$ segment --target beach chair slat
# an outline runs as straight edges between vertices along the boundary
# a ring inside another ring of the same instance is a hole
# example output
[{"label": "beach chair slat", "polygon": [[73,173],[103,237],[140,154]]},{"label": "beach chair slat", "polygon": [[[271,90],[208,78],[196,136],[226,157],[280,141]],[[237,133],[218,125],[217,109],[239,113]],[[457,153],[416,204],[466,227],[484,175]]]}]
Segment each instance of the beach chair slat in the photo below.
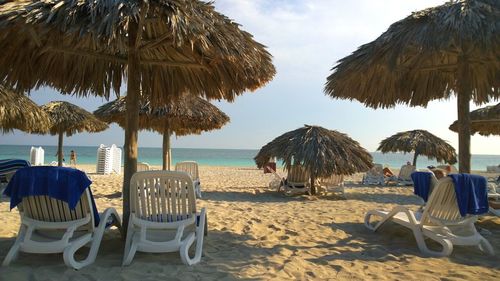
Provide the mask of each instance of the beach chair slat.
[{"label": "beach chair slat", "polygon": [[159,205],[161,208],[161,220],[162,222],[166,221],[167,215],[168,214],[167,207],[166,192],[166,188],[165,181],[164,181],[161,179],[159,179]]},{"label": "beach chair slat", "polygon": [[156,179],[155,179],[151,181],[148,188],[150,191],[150,197],[151,213],[152,221],[158,221],[157,205],[156,194],[157,191],[156,190],[158,180]]},{"label": "beach chair slat", "polygon": [[172,216],[171,220],[173,221],[177,221],[178,210],[178,206],[176,198],[178,192],[175,180],[169,179],[168,180],[168,184],[170,187],[171,188],[170,199],[172,210]]},{"label": "beach chair slat", "polygon": [[188,212],[187,211],[187,193],[188,189],[187,182],[186,182],[179,180],[179,184],[181,191],[180,198],[179,198],[181,205],[181,215],[182,219],[186,219],[187,217]]},{"label": "beach chair slat", "polygon": [[144,190],[145,180],[138,182],[139,188],[139,193],[138,193],[140,201],[141,209],[140,217],[144,219],[148,218],[147,217],[146,202],[145,197],[146,191]]},{"label": "beach chair slat", "polygon": [[40,220],[45,221],[49,221],[48,216],[49,218],[47,206],[45,201],[45,197],[43,196],[35,196],[35,200],[37,200],[39,205],[41,208],[41,216]]}]

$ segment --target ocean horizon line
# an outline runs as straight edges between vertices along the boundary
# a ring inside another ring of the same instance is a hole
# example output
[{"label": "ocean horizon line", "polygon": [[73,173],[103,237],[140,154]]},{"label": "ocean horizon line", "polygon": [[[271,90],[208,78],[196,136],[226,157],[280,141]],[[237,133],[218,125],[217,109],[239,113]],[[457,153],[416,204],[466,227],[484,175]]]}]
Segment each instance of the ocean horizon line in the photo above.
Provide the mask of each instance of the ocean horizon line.
[{"label": "ocean horizon line", "polygon": [[[180,149],[203,150],[260,150],[260,148],[222,148],[200,147],[172,147],[172,149]],[[57,145],[39,144],[0,144],[0,146],[24,146],[45,147],[43,146],[50,147],[57,147]],[[64,147],[86,147],[90,148],[99,147],[99,145],[77,145],[65,144]],[[470,155],[485,156],[500,156],[500,154],[473,153]],[[160,146],[138,146],[138,148],[159,149],[163,148]],[[413,155],[412,153],[396,152],[390,152],[390,154]],[[379,151],[367,151],[370,153],[376,153],[385,154]],[[113,144],[105,144],[107,147]],[[118,147],[122,148],[124,146],[120,145]],[[425,156],[419,156],[422,157],[427,157]]]}]

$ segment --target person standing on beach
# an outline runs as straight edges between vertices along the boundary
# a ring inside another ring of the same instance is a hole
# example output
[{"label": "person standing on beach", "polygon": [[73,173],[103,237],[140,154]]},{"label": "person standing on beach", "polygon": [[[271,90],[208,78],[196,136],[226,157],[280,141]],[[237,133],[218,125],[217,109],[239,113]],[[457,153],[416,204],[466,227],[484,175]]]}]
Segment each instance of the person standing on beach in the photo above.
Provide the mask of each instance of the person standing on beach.
[{"label": "person standing on beach", "polygon": [[70,165],[72,166],[76,166],[76,162],[77,156],[75,151],[73,150],[71,150],[70,157]]}]

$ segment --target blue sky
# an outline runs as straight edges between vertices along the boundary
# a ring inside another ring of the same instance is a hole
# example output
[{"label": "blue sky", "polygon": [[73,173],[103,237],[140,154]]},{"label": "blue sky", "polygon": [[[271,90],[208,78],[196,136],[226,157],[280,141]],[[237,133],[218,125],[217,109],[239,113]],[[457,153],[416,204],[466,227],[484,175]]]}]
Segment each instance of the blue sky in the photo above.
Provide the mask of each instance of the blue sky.
[{"label": "blue sky", "polygon": [[[259,148],[280,134],[297,128],[305,124],[318,125],[346,133],[370,151],[375,151],[381,140],[397,132],[413,129],[426,129],[451,143],[454,147],[458,148],[458,138],[456,134],[448,130],[448,125],[456,119],[456,99],[431,102],[427,108],[398,106],[394,109],[376,110],[366,108],[360,103],[333,99],[324,95],[323,88],[331,69],[337,60],[348,55],[360,45],[374,40],[394,22],[407,16],[414,11],[444,3],[444,0],[386,0],[382,1],[364,0],[216,0],[216,9],[241,24],[243,29],[253,34],[256,40],[266,45],[274,57],[273,61],[278,71],[273,81],[257,91],[240,96],[233,103],[213,102],[231,117],[231,123],[220,130],[199,135],[173,138],[173,147],[202,148]],[[64,143],[74,145],[123,144],[123,129],[113,124],[106,132],[95,134],[79,134],[66,139]],[[31,93],[31,97],[38,105],[54,100],[65,100],[92,111],[105,102],[102,98],[77,98],[61,95],[50,89],[42,89]],[[58,137],[28,135],[17,131],[12,134],[5,134],[0,137],[0,144],[38,144],[45,145],[56,144]],[[500,154],[500,138],[472,136],[472,154]],[[161,136],[153,133],[140,133],[139,145],[145,147],[160,147],[162,140]],[[479,107],[471,103],[471,110]]]}]

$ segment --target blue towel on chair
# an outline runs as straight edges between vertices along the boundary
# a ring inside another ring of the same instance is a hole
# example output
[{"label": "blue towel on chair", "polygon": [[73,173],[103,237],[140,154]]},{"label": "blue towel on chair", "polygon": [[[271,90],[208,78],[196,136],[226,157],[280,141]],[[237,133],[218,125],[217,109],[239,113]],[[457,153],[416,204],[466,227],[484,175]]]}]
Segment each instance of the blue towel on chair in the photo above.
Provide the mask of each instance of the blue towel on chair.
[{"label": "blue towel on chair", "polygon": [[477,175],[467,174],[461,173],[463,174],[453,174],[447,175],[452,178],[455,188],[457,202],[461,215],[464,216],[467,214],[477,215],[487,213],[489,207],[488,203],[487,194],[487,181],[485,177]]},{"label": "blue towel on chair", "polygon": [[98,226],[100,218],[90,188],[91,181],[84,172],[72,168],[60,167],[39,166],[35,167],[27,167],[18,170],[9,183],[3,194],[10,196],[10,209],[16,207],[22,200],[22,198],[30,196],[48,196],[66,202],[70,209],[74,209],[84,191],[88,188],[89,190],[95,225]]},{"label": "blue towel on chair", "polygon": [[429,197],[432,172],[413,172],[411,175],[412,180],[414,184],[414,194],[420,197],[426,202],[428,201],[428,197]]}]

